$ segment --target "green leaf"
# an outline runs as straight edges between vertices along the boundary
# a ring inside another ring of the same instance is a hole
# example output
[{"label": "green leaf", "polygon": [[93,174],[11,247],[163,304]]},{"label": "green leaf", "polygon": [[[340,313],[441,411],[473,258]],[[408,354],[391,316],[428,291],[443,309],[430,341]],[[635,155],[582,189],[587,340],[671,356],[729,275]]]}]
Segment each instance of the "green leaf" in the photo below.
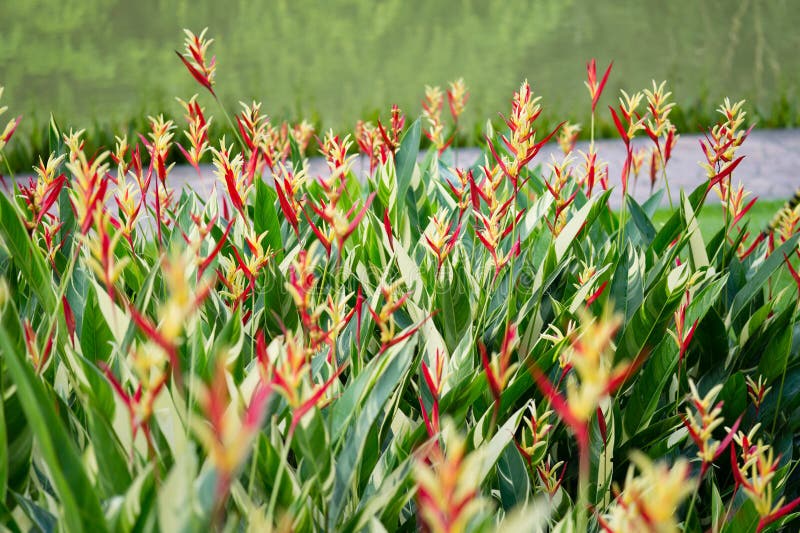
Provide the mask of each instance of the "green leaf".
[{"label": "green leaf", "polygon": [[57,519],[48,511],[22,495],[14,493],[14,498],[26,515],[37,527],[42,532],[48,533],[57,531]]},{"label": "green leaf", "polygon": [[527,467],[519,451],[515,446],[510,444],[505,449],[498,462],[497,469],[498,481],[501,503],[504,510],[508,511],[519,505],[524,505],[528,500],[530,493],[530,483],[528,475]]},{"label": "green leaf", "polygon": [[794,328],[792,322],[793,308],[789,308],[780,314],[775,320],[771,322],[767,334],[768,343],[759,362],[758,369],[758,373],[762,375],[768,380],[772,380],[777,378],[783,374],[786,370],[789,358],[792,351]]},{"label": "green leaf", "polygon": [[640,204],[631,196],[627,196],[627,203],[632,220],[644,239],[646,245],[649,246],[652,242],[656,235],[656,231],[650,219]]},{"label": "green leaf", "polygon": [[731,305],[730,311],[727,322],[730,324],[737,323],[740,317],[746,310],[748,305],[755,296],[759,294],[763,287],[774,273],[783,266],[785,260],[784,255],[789,256],[793,253],[800,238],[800,233],[796,233],[785,242],[771,254],[763,263],[752,278],[737,292]]},{"label": "green leaf", "polygon": [[91,405],[88,414],[89,421],[88,434],[92,442],[94,453],[98,463],[98,477],[101,486],[104,490],[106,497],[125,493],[132,481],[125,453],[112,427],[100,410]]},{"label": "green leaf", "polygon": [[265,243],[271,250],[277,254],[276,258],[278,262],[282,261],[284,256],[283,242],[281,236],[281,225],[276,208],[277,194],[275,190],[265,183],[263,179],[256,179],[256,196],[255,203],[253,207],[253,221],[256,234],[259,235],[266,231]]},{"label": "green leaf", "polygon": [[108,363],[112,349],[113,335],[100,308],[95,287],[90,287],[83,313],[82,324],[80,334],[80,343],[83,356],[93,363],[103,362]]},{"label": "green leaf", "polygon": [[[648,255],[652,255],[659,258],[670,245],[680,234],[685,227],[685,220],[683,215],[680,210],[676,210],[661,228],[654,239],[648,251]],[[695,214],[699,212],[699,207],[704,200],[708,191],[708,183],[702,183],[689,195],[688,200]]]},{"label": "green leaf", "polygon": [[4,399],[5,393],[5,389],[2,378],[3,371],[2,366],[2,359],[0,359],[0,502],[6,501],[6,494],[8,483],[9,472],[8,449],[8,445],[7,438],[8,434],[5,419],[5,403]]},{"label": "green leaf", "polygon": [[335,477],[333,490],[329,508],[328,527],[332,530],[336,529],[354,478],[359,467],[368,435],[390,395],[394,393],[397,386],[403,381],[403,377],[409,370],[417,341],[411,339],[397,352],[389,351],[381,356],[381,364],[377,365],[371,376],[374,385],[366,397],[350,431],[342,449],[336,459]]},{"label": "green leaf", "polygon": [[0,347],[5,354],[10,376],[16,385],[23,409],[37,441],[38,449],[47,465],[54,486],[61,501],[64,525],[71,531],[107,531],[100,502],[81,461],[75,445],[53,406],[53,401],[47,397],[53,393],[47,391],[42,381],[36,376],[26,360],[12,345],[4,328],[0,327]]},{"label": "green leaf", "polygon": [[0,235],[5,245],[10,251],[12,260],[36,295],[46,312],[51,315],[57,312],[56,296],[53,290],[52,279],[41,252],[31,241],[16,209],[4,194],[0,194]]},{"label": "green leaf", "polygon": [[653,289],[647,295],[644,301],[632,318],[625,326],[619,340],[617,352],[615,357],[617,361],[631,360],[639,355],[646,347],[655,345],[657,340],[664,336],[667,324],[671,321],[673,313],[678,307],[687,278],[685,269],[679,267],[668,276],[663,276]]},{"label": "green leaf", "polygon": [[[672,379],[674,370],[677,365],[679,352],[674,340],[668,334],[663,336],[638,374],[627,402],[623,411],[623,426],[626,436],[630,437],[647,428],[656,410],[662,393],[668,382]],[[713,305],[718,301],[727,278],[723,276],[705,287],[695,295],[687,311],[687,323],[691,324],[696,320],[702,319],[711,310]]]},{"label": "green leaf", "polygon": [[583,231],[587,231],[594,220],[607,205],[607,201],[611,191],[605,191],[603,194],[593,197],[582,207],[570,217],[567,223],[557,237],[554,245],[556,261],[561,262],[570,246],[575,243],[579,234]]},{"label": "green leaf", "polygon": [[681,190],[681,195],[683,214],[685,223],[688,230],[690,251],[690,256],[695,269],[703,268],[709,265],[705,244],[691,203]]},{"label": "green leaf", "polygon": [[[396,164],[397,188],[396,199],[397,197],[396,210],[396,214],[402,213],[407,190],[410,185],[419,152],[421,129],[420,119],[417,119],[404,134],[395,158]],[[395,215],[394,220],[398,220]]]}]

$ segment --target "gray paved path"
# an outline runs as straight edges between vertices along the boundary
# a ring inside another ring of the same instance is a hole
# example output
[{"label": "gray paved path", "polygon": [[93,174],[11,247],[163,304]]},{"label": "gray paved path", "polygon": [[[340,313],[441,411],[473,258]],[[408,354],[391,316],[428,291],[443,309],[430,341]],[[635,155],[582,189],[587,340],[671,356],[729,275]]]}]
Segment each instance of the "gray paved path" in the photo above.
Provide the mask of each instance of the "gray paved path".
[{"label": "gray paved path", "polygon": [[[734,185],[741,181],[747,190],[762,199],[781,199],[790,197],[800,186],[800,129],[754,130],[740,149],[739,154],[746,156],[734,174]],[[705,174],[699,163],[703,158],[699,143],[700,134],[684,134],[679,138],[668,167],[668,175],[674,200],[680,187],[689,191],[705,180]],[[619,185],[621,169],[625,157],[624,146],[620,139],[597,140],[598,158],[609,162],[609,183],[617,189],[612,196],[612,204],[619,204],[621,193]],[[201,178],[190,166],[176,166],[168,179],[172,187],[189,186],[204,196],[209,195],[216,180],[211,165],[203,165],[201,169]],[[641,201],[649,196],[649,166],[645,165],[634,195]],[[480,150],[473,148],[458,149],[458,162],[460,166],[468,166],[474,163],[481,154]],[[552,143],[543,148],[532,164],[548,163],[551,153],[561,158],[561,153],[556,144]],[[327,168],[323,159],[317,157],[309,159],[309,175],[313,178],[327,173]],[[355,172],[363,176],[367,168],[365,159],[361,157],[354,165]],[[576,148],[586,151],[589,143],[580,142]],[[717,201],[717,195],[710,194],[709,201]],[[640,145],[650,143],[645,139],[640,139]]]}]

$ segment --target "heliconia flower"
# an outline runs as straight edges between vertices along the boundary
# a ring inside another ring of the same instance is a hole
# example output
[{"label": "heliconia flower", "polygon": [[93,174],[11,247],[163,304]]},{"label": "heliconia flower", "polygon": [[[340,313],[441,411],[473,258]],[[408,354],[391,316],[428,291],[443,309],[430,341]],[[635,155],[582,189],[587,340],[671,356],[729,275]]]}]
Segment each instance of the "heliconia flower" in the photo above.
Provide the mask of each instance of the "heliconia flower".
[{"label": "heliconia flower", "polygon": [[[335,204],[328,205],[321,201],[319,206],[311,202],[311,209],[329,226],[329,231],[326,233],[313,223],[305,210],[304,214],[310,225],[312,230],[325,248],[328,255],[330,256],[333,241],[337,244],[339,251],[343,250],[346,241],[354,233],[370,206],[376,194],[374,191],[367,198],[360,210],[353,217],[358,205],[354,205],[345,213],[336,208]],[[340,191],[335,197],[338,203]]]},{"label": "heliconia flower", "polygon": [[[349,134],[342,139],[338,136],[333,134],[333,130],[329,130],[326,134],[324,140],[320,142],[320,150],[325,158],[332,176],[337,182],[344,179],[345,175],[349,172],[353,160],[355,156],[352,155],[348,156],[349,149],[352,145],[352,141]],[[329,187],[333,185],[331,183],[327,183]]]},{"label": "heliconia flower", "polygon": [[219,265],[216,271],[217,278],[225,288],[219,291],[220,295],[230,300],[232,307],[236,307],[248,297],[250,286],[250,279],[234,260],[224,255],[219,255]]},{"label": "heliconia flower", "polygon": [[63,247],[66,242],[66,240],[59,238],[57,243],[56,238],[64,225],[63,222],[55,222],[42,221],[42,236],[45,243],[46,259],[53,269],[54,271],[58,272],[58,267],[56,263],[56,255]]},{"label": "heliconia flower", "polygon": [[29,320],[26,317],[23,321],[23,327],[24,339],[27,353],[30,358],[33,365],[37,372],[41,371],[49,359],[52,351],[53,344],[54,332],[51,332],[50,336],[46,341],[41,350],[37,347],[37,339],[36,334]]},{"label": "heliconia flower", "polygon": [[[769,227],[769,234],[772,242],[777,236],[781,244],[785,242],[800,230],[800,190],[795,198],[783,205],[770,222]],[[775,250],[773,245],[772,250]]]},{"label": "heliconia flower", "polygon": [[292,127],[291,134],[297,145],[301,156],[305,156],[307,148],[314,135],[315,131],[314,126],[305,119],[301,122],[296,124]]},{"label": "heliconia flower", "polygon": [[234,207],[241,215],[243,220],[247,220],[247,215],[245,211],[246,200],[253,185],[247,183],[246,177],[243,172],[243,158],[241,152],[232,156],[233,145],[227,146],[224,135],[220,142],[219,149],[212,148],[213,160],[215,168],[215,173],[221,183],[225,185],[230,200]]},{"label": "heliconia flower", "polygon": [[501,245],[501,241],[512,231],[514,227],[519,221],[524,213],[524,210],[519,212],[504,228],[500,227],[507,209],[498,209],[495,213],[488,217],[479,212],[473,212],[476,218],[481,224],[474,226],[475,233],[481,243],[491,255],[495,268],[494,278],[496,279],[503,268],[512,258],[520,255],[520,237],[512,244],[508,252],[503,252]]},{"label": "heliconia flower", "polygon": [[650,188],[651,192],[653,191],[657,180],[658,173],[662,168],[661,158],[657,147],[654,147],[651,152],[650,157]]},{"label": "heliconia flower", "polygon": [[197,230],[196,235],[188,236],[184,234],[184,238],[189,248],[195,256],[197,269],[197,280],[201,279],[211,264],[217,257],[227,239],[235,220],[229,221],[222,235],[217,241],[213,248],[206,253],[205,257],[201,257],[201,247],[206,238],[211,234],[211,230],[215,227],[217,217],[212,217],[205,225],[199,216],[192,214],[192,219]]},{"label": "heliconia flower", "polygon": [[309,347],[314,351],[318,350],[320,345],[329,341],[329,333],[320,326],[320,319],[325,309],[321,306],[317,306],[314,297],[319,293],[316,287],[317,279],[315,272],[317,260],[317,242],[312,242],[308,250],[301,249],[296,256],[289,268],[288,275],[288,280],[285,284],[287,290],[292,297],[300,317],[304,331],[309,340]]},{"label": "heliconia flower", "polygon": [[270,384],[259,383],[247,402],[247,406],[241,414],[237,411],[237,398],[231,398],[228,388],[228,379],[229,373],[224,364],[223,358],[218,356],[216,370],[210,385],[201,387],[199,401],[205,419],[193,418],[194,424],[193,428],[203,446],[206,448],[211,463],[216,470],[218,476],[216,497],[219,505],[227,496],[231,482],[252,450],[251,443],[260,430],[266,414],[267,403],[272,392]]},{"label": "heliconia flower", "polygon": [[420,517],[427,531],[434,533],[445,533],[466,531],[470,521],[477,513],[483,504],[479,494],[477,479],[477,472],[480,466],[476,455],[467,454],[465,440],[457,434],[451,421],[446,420],[444,431],[444,447],[432,446],[430,451],[417,459],[414,474],[417,485],[417,500]]},{"label": "heliconia flower", "polygon": [[22,118],[21,114],[15,119],[10,120],[6,125],[4,129],[0,135],[0,151],[4,148],[10,140],[17,128]]},{"label": "heliconia flower", "polygon": [[581,130],[581,124],[573,124],[569,122],[565,122],[561,128],[557,137],[557,141],[560,148],[565,156],[571,154],[575,148],[578,136]]},{"label": "heliconia flower", "polygon": [[584,82],[589,92],[591,99],[591,103],[592,113],[594,113],[598,102],[604,88],[613,65],[613,61],[609,64],[599,84],[597,80],[596,61],[593,57],[587,64],[587,81]]},{"label": "heliconia flower", "polygon": [[150,123],[151,130],[148,134],[149,140],[149,148],[151,157],[154,161],[154,167],[158,178],[162,184],[165,184],[167,176],[174,164],[167,166],[166,160],[173,141],[175,125],[173,121],[164,119],[163,115],[158,115],[157,117],[149,116],[148,119]]},{"label": "heliconia flower", "polygon": [[419,396],[419,401],[423,418],[429,437],[433,438],[440,432],[439,399],[443,389],[443,379],[444,359],[441,351],[437,349],[435,354],[433,370],[423,360],[421,364],[422,373],[425,383],[432,398],[432,406],[430,414],[424,404],[422,396]]},{"label": "heliconia flower", "polygon": [[66,295],[62,297],[62,308],[67,329],[71,341],[74,345],[75,339],[76,325],[77,327],[75,316],[71,306],[68,301]]},{"label": "heliconia flower", "polygon": [[553,161],[548,165],[551,171],[551,178],[544,180],[547,189],[554,199],[555,213],[553,222],[546,220],[548,226],[552,233],[557,236],[566,223],[566,218],[565,213],[576,197],[577,190],[574,190],[570,196],[566,190],[572,181],[572,158],[568,155],[560,162],[556,162],[555,156],[551,156]]},{"label": "heliconia flower", "polygon": [[450,219],[449,214],[445,211],[440,219],[435,213],[432,217],[433,225],[430,232],[423,234],[426,243],[429,249],[437,259],[437,273],[441,270],[441,266],[457,243],[461,229],[461,220],[460,215],[454,226],[454,221]]},{"label": "heliconia flower", "polygon": [[422,103],[423,113],[423,117],[429,126],[423,132],[440,154],[449,146],[454,137],[452,135],[449,139],[445,139],[444,132],[444,126],[441,115],[444,99],[441,89],[437,86],[432,87],[425,85],[425,98]]},{"label": "heliconia flower", "polygon": [[478,345],[484,370],[486,374],[488,384],[495,403],[495,411],[499,406],[502,394],[511,376],[517,368],[517,363],[511,364],[511,356],[515,349],[519,341],[517,334],[517,328],[515,324],[511,323],[507,325],[506,330],[499,354],[492,354],[491,360],[488,356],[486,349],[482,342],[478,341]]},{"label": "heliconia flower", "polygon": [[193,166],[198,173],[199,171],[199,164],[203,156],[210,148],[208,136],[208,129],[213,119],[212,117],[206,118],[203,109],[197,101],[197,94],[192,96],[188,102],[177,99],[186,112],[185,116],[188,126],[188,130],[184,132],[190,143],[189,150],[185,149],[179,142],[177,145],[189,164]]},{"label": "heliconia flower", "polygon": [[[561,345],[574,337],[576,330],[576,324],[574,320],[569,320],[563,332],[559,327],[554,324],[549,324],[547,329],[539,337],[549,341],[555,346]],[[570,349],[561,349],[558,358],[560,367],[567,372],[572,369],[569,361],[571,353]],[[562,379],[566,375],[562,373]]]},{"label": "heliconia flower", "polygon": [[542,413],[538,413],[535,402],[531,401],[529,408],[530,415],[524,419],[525,423],[520,441],[516,446],[525,460],[529,468],[536,468],[544,460],[546,451],[547,442],[546,437],[554,427],[549,420],[554,411],[544,409]]},{"label": "heliconia flower", "polygon": [[204,28],[199,37],[189,30],[183,29],[186,36],[184,44],[185,50],[184,55],[177,51],[175,52],[198,83],[199,83],[209,91],[212,95],[216,96],[213,89],[216,65],[214,56],[208,59],[208,49],[215,39],[206,39],[205,34],[208,28]]},{"label": "heliconia flower", "polygon": [[771,390],[772,386],[766,386],[766,382],[760,374],[757,380],[755,380],[750,376],[746,376],[746,382],[748,395],[757,412],[763,402],[765,395]]},{"label": "heliconia flower", "polygon": [[[57,177],[47,176],[40,175],[36,182],[30,179],[28,186],[20,185],[20,194],[24,201],[30,216],[29,218],[25,218],[24,222],[29,231],[36,229],[46,216],[51,218],[54,216],[50,211],[55,204],[61,192],[67,181],[66,176],[62,174]],[[37,174],[41,170],[36,168]]]},{"label": "heliconia flower", "polygon": [[212,285],[212,279],[196,280],[193,275],[192,266],[194,262],[194,253],[186,248],[182,253],[174,253],[166,257],[162,263],[163,278],[166,289],[166,298],[159,307],[157,325],[148,317],[139,312],[132,304],[128,304],[128,309],[135,324],[148,339],[160,347],[167,355],[177,379],[180,379],[180,369],[177,353],[178,343],[183,332],[189,325],[191,320],[198,312],[202,303],[207,297]]},{"label": "heliconia flower", "polygon": [[[102,369],[117,395],[125,405],[128,411],[132,438],[135,439],[139,430],[142,430],[144,436],[150,452],[154,452],[150,423],[153,413],[154,404],[169,379],[169,374],[166,370],[168,361],[160,347],[150,341],[136,347],[129,356],[132,369],[131,386],[127,387],[122,384],[108,365],[103,361],[98,361],[98,366]],[[135,450],[133,446],[130,451],[132,460]]]},{"label": "heliconia flower", "polygon": [[240,102],[243,111],[235,117],[239,132],[247,148],[252,151],[259,147],[263,147],[267,139],[267,128],[270,124],[267,116],[261,113],[261,103],[254,101],[250,105]]},{"label": "heliconia flower", "polygon": [[536,119],[541,115],[542,108],[539,102],[542,97],[534,97],[530,86],[526,80],[512,98],[512,107],[510,116],[504,120],[510,131],[510,138],[503,136],[501,138],[505,146],[513,157],[507,161],[500,156],[489,138],[486,138],[488,146],[495,160],[505,174],[511,181],[516,191],[518,187],[519,175],[522,169],[528,165],[541,149],[560,129],[564,123],[559,124],[552,132],[537,142],[535,124]]},{"label": "heliconia flower", "polygon": [[454,196],[457,202],[460,214],[463,215],[464,211],[469,207],[472,200],[472,194],[471,187],[474,182],[474,175],[472,170],[464,170],[456,167],[455,172],[458,179],[458,183],[455,183],[451,180],[447,180],[447,184]]},{"label": "heliconia flower", "polygon": [[[730,175],[741,161],[743,156],[736,158],[736,153],[747,137],[752,129],[752,125],[746,132],[741,130],[746,114],[742,109],[745,100],[733,104],[726,98],[723,104],[718,110],[723,116],[724,120],[719,122],[706,132],[704,140],[699,141],[706,160],[701,165],[706,171],[709,182],[709,190],[715,186],[719,187],[722,198],[726,203],[730,192]],[[728,184],[724,181],[728,177]]]},{"label": "heliconia flower", "polygon": [[668,127],[666,136],[664,144],[664,166],[668,163],[671,158],[672,152],[680,136],[677,134],[677,130],[674,125],[670,124]]},{"label": "heliconia flower", "polygon": [[[129,170],[134,167],[135,163],[133,159],[128,164],[124,158],[128,150],[127,137],[117,137],[116,150],[111,155],[112,160],[118,165],[116,176],[116,189],[114,193],[114,199],[118,207],[118,213],[122,226],[121,231],[133,250],[133,231],[146,198],[141,193],[141,186],[138,200],[132,183],[127,179]],[[133,153],[138,155],[138,150]]]},{"label": "heliconia flower", "polygon": [[106,176],[109,166],[105,161],[110,153],[106,151],[90,159],[85,154],[82,147],[83,143],[80,139],[81,132],[64,138],[70,150],[70,159],[66,166],[73,176],[71,184],[72,203],[81,233],[85,235],[89,230],[94,220],[94,211],[105,209],[107,199],[108,183]]},{"label": "heliconia flower", "polygon": [[282,212],[298,237],[299,237],[299,215],[303,209],[303,202],[298,198],[307,178],[306,169],[301,169],[296,172],[282,163],[279,163],[274,170],[273,177],[280,207]]},{"label": "heliconia flower", "polygon": [[732,428],[728,430],[727,435],[722,441],[715,441],[712,435],[714,430],[722,424],[724,420],[721,415],[722,407],[722,401],[714,404],[715,400],[722,388],[721,384],[714,386],[704,397],[700,396],[693,380],[689,379],[690,393],[689,399],[696,411],[696,417],[688,407],[685,413],[682,417],[683,423],[698,449],[697,455],[702,463],[699,479],[703,478],[708,468],[725,450],[730,443],[738,428],[741,417],[734,424]]},{"label": "heliconia flower", "polygon": [[623,167],[621,179],[623,194],[627,194],[628,181],[632,165],[633,153],[631,142],[635,136],[637,131],[645,129],[645,119],[640,116],[637,110],[643,98],[643,93],[639,92],[629,95],[622,89],[620,100],[619,110],[622,117],[628,124],[624,126],[622,121],[613,107],[609,106],[613,121],[626,146],[626,157]]},{"label": "heliconia flower", "polygon": [[758,532],[762,531],[765,527],[792,512],[796,507],[800,506],[800,497],[787,504],[783,496],[774,502],[774,495],[775,475],[780,465],[780,456],[776,457],[773,448],[760,440],[754,443],[754,433],[761,426],[757,423],[748,435],[738,433],[734,439],[740,450],[742,464],[738,461],[735,448],[731,447],[730,459],[736,485],[734,491],[741,487],[748,498],[753,504],[760,518],[757,528]]},{"label": "heliconia flower", "polygon": [[668,116],[676,103],[668,101],[672,93],[665,90],[666,80],[659,85],[653,79],[652,83],[653,91],[646,89],[643,91],[646,98],[649,117],[645,124],[645,130],[647,134],[654,142],[658,143],[658,138],[665,134],[671,125]]},{"label": "heliconia flower", "polygon": [[[125,257],[117,260],[115,252],[118,243],[123,236],[123,232],[119,231],[114,228],[110,214],[104,210],[96,210],[94,224],[96,235],[86,240],[90,254],[86,261],[87,265],[93,270],[105,287],[110,296],[116,300],[117,292],[114,287],[131,258]],[[110,230],[113,234],[109,235]]]},{"label": "heliconia flower", "polygon": [[[645,129],[644,122],[644,118],[639,117],[637,110],[643,99],[643,95],[640,91],[630,95],[622,89],[621,91],[622,95],[619,99],[620,103],[619,108],[619,116],[613,106],[609,106],[613,121],[620,135],[627,147],[635,136],[636,132]],[[623,125],[622,118],[626,121],[627,125]]]},{"label": "heliconia flower", "polygon": [[567,424],[577,440],[581,453],[581,469],[588,468],[588,457],[589,421],[596,413],[601,401],[618,389],[627,380],[643,361],[643,357],[639,356],[632,361],[613,364],[613,341],[622,319],[607,312],[600,317],[594,317],[584,310],[580,310],[581,325],[573,336],[568,365],[565,369],[573,371],[567,375],[566,394],[561,394],[535,364],[529,367],[538,386],[562,421]]},{"label": "heliconia flower", "polygon": [[403,282],[399,280],[389,285],[381,285],[380,290],[384,300],[382,306],[378,309],[374,309],[367,304],[367,308],[380,333],[380,345],[379,356],[390,348],[404,341],[414,335],[433,314],[428,315],[419,322],[408,327],[400,332],[396,331],[396,325],[394,314],[401,309],[411,293],[403,293],[398,297],[397,292]]},{"label": "heliconia flower", "polygon": [[260,148],[262,152],[268,168],[273,171],[277,164],[285,162],[290,155],[291,149],[289,126],[287,122],[282,122],[278,128],[267,121],[265,127],[264,140],[261,144]]},{"label": "heliconia flower", "polygon": [[633,174],[634,180],[637,180],[642,168],[643,168],[644,162],[649,152],[647,148],[641,147],[633,150],[631,168]]},{"label": "heliconia flower", "polygon": [[450,83],[447,92],[448,103],[454,122],[458,123],[459,118],[464,111],[470,95],[462,77]]},{"label": "heliconia flower", "polygon": [[404,293],[398,297],[396,294],[403,282],[399,280],[392,284],[381,286],[380,290],[385,301],[379,311],[368,308],[380,332],[380,341],[383,346],[389,343],[396,337],[396,325],[393,317],[394,313],[400,309],[408,298],[410,293]]},{"label": "heliconia flower", "polygon": [[659,532],[678,532],[679,528],[676,518],[680,505],[694,489],[695,482],[692,480],[689,462],[680,457],[671,467],[664,463],[654,463],[644,454],[637,452],[631,455],[631,464],[626,477],[624,486],[603,516],[598,518],[602,531],[609,533],[621,533],[638,531]]},{"label": "heliconia flower", "polygon": [[581,176],[578,182],[585,190],[587,197],[591,198],[595,185],[600,182],[604,171],[607,171],[607,163],[602,161],[598,161],[597,157],[597,153],[594,145],[590,145],[587,154],[579,150],[579,154],[581,154],[583,161],[581,168]]},{"label": "heliconia flower", "polygon": [[300,333],[286,332],[268,348],[264,339],[263,332],[259,331],[256,336],[256,353],[263,382],[268,383],[285,398],[292,412],[292,420],[289,431],[293,433],[296,426],[310,410],[325,403],[324,396],[347,365],[340,365],[323,383],[315,383],[311,380],[310,359],[312,354]]},{"label": "heliconia flower", "polygon": [[128,172],[131,164],[127,160],[129,151],[131,147],[128,142],[127,135],[123,134],[122,136],[115,136],[115,147],[110,156],[112,160],[118,167],[122,168],[124,172]]},{"label": "heliconia flower", "polygon": [[365,154],[369,160],[369,172],[371,176],[378,164],[385,164],[388,158],[390,151],[388,146],[384,142],[379,129],[370,122],[366,122],[359,120],[356,125],[355,134],[356,140],[361,152]]},{"label": "heliconia flower", "polygon": [[686,318],[686,312],[691,301],[690,292],[687,290],[684,297],[681,302],[678,309],[674,312],[675,327],[675,331],[668,330],[668,333],[674,338],[679,350],[679,362],[682,362],[690,344],[698,323],[698,318],[687,329]]},{"label": "heliconia flower", "polygon": [[387,130],[379,119],[377,122],[377,127],[381,134],[384,143],[390,150],[393,155],[396,152],[400,144],[400,138],[405,122],[405,116],[400,110],[398,106],[394,104],[391,109],[391,113],[390,128]]},{"label": "heliconia flower", "polygon": [[743,186],[740,182],[737,189],[730,188],[726,188],[727,192],[727,198],[722,198],[723,195],[718,188],[717,191],[723,201],[722,206],[727,213],[727,218],[729,219],[731,227],[736,227],[740,221],[747,213],[757,201],[757,197],[755,197],[745,204],[744,199],[751,194],[749,191],[745,191]]},{"label": "heliconia flower", "polygon": [[536,467],[536,472],[543,487],[547,493],[550,499],[554,498],[562,484],[564,476],[566,472],[566,466],[564,461],[559,461],[553,464],[549,457]]}]

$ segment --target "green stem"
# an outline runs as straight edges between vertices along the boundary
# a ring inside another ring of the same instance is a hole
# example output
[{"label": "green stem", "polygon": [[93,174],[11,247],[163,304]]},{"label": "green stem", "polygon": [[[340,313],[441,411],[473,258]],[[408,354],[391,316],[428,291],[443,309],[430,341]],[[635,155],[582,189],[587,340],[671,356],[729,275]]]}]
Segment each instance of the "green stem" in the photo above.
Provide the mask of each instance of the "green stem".
[{"label": "green stem", "polygon": [[[780,412],[781,401],[783,394],[784,385],[788,367],[789,358],[787,357],[784,362],[784,366],[781,377],[781,381],[777,399],[776,407],[772,425],[771,432],[774,435],[777,424],[778,416]],[[796,305],[796,313],[798,308],[800,308],[800,300]],[[793,332],[789,334],[793,336]],[[791,340],[790,343],[791,346]]]},{"label": "green stem", "polygon": [[233,122],[230,116],[225,107],[216,95],[214,95],[214,98],[233,131],[241,147],[244,149],[246,146],[236,126]]},{"label": "green stem", "polygon": [[578,441],[579,449],[579,477],[578,492],[577,517],[576,530],[581,532],[588,531],[588,519],[587,512],[589,505],[589,494],[588,489],[590,473],[590,466],[588,425],[586,426],[580,435],[576,437]]},{"label": "green stem", "polygon": [[275,480],[270,498],[267,514],[268,524],[275,524],[274,515],[278,495],[284,471],[287,467],[288,457],[288,453],[291,447],[294,432],[291,428],[286,442],[285,443],[282,452]]},{"label": "green stem", "polygon": [[690,519],[692,515],[694,508],[698,492],[699,492],[700,483],[699,480],[693,491],[692,496],[684,524],[684,531],[688,527],[690,523]]},{"label": "green stem", "polygon": [[662,171],[662,175],[667,193],[670,209],[673,210],[674,208],[668,179],[666,169],[666,163],[664,159],[660,149],[659,150],[659,158],[661,161]]}]

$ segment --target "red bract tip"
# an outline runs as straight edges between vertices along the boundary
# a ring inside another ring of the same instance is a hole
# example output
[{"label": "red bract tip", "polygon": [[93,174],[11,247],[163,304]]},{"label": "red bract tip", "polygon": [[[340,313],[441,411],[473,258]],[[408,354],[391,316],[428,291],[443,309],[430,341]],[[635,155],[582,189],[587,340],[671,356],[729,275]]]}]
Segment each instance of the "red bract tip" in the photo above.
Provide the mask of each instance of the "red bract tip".
[{"label": "red bract tip", "polygon": [[393,235],[389,213],[389,209],[387,207],[384,212],[383,222],[385,231],[388,239],[391,251],[394,251],[393,244]]},{"label": "red bract tip", "polygon": [[586,301],[586,307],[591,306],[602,294],[606,287],[609,282],[605,281],[601,285]]},{"label": "red bract tip", "polygon": [[785,262],[796,285],[798,291],[800,294],[800,274],[794,269],[788,256],[784,253]]},{"label": "red bract tip", "polygon": [[315,407],[321,398],[330,386],[338,377],[347,365],[343,364],[335,370],[332,376],[321,385],[317,387],[311,397],[300,405],[294,412],[292,416],[292,420],[290,428],[290,434],[293,433],[296,426],[300,421],[304,415],[314,407]]},{"label": "red bract tip", "polygon": [[216,97],[216,95],[213,89],[210,81],[207,76],[194,67],[187,59],[176,50],[175,53],[179,57],[195,80],[208,90],[212,95]]},{"label": "red bract tip", "polygon": [[628,138],[627,132],[621,122],[616,112],[612,106],[608,106],[611,113],[613,121],[618,132],[627,146],[630,141]]},{"label": "red bract tip", "polygon": [[730,175],[733,171],[741,162],[745,156],[740,156],[728,165],[721,171],[710,179],[708,189],[709,190],[719,183],[724,179]]},{"label": "red bract tip", "polygon": [[800,496],[789,503],[776,510],[765,517],[761,518],[758,524],[757,531],[759,533],[767,526],[790,513],[800,505]]},{"label": "red bract tip", "polygon": [[587,76],[588,80],[586,84],[589,90],[592,101],[592,112],[595,113],[596,106],[603,91],[613,65],[613,62],[610,63],[605,72],[599,84],[597,82],[596,61],[593,57],[587,64]]}]

